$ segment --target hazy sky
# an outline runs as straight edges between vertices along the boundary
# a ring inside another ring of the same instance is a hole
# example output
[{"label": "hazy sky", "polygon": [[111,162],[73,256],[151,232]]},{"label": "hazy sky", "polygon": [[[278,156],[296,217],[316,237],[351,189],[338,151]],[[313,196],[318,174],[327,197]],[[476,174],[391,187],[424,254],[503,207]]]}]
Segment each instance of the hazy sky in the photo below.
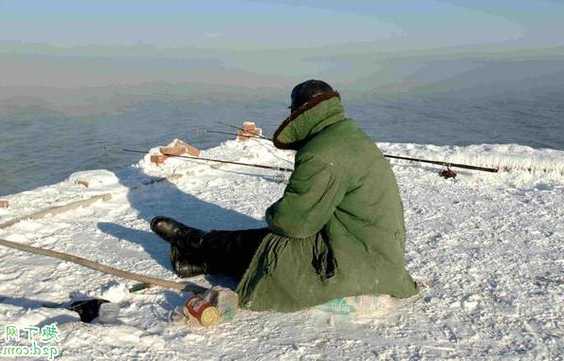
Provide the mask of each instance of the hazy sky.
[{"label": "hazy sky", "polygon": [[47,43],[66,46],[94,44],[117,45],[143,43],[166,47],[193,46],[211,48],[255,49],[320,46],[354,42],[374,42],[405,48],[439,47],[504,42],[508,41],[524,47],[564,45],[564,1],[532,0],[368,0],[234,1],[216,0],[212,1],[76,0],[0,0],[0,41],[15,41]]}]

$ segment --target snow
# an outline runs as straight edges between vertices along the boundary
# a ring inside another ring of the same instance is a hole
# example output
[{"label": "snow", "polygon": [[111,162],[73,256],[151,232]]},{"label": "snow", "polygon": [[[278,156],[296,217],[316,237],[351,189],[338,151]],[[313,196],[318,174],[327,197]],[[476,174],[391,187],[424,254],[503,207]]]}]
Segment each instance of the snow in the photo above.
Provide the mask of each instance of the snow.
[{"label": "snow", "polygon": [[[340,316],[312,309],[290,314],[239,312],[234,320],[209,329],[190,327],[170,320],[170,313],[187,298],[175,291],[153,288],[130,294],[127,289],[133,283],[60,261],[0,247],[0,326],[15,324],[24,327],[57,323],[60,333],[60,360],[118,359],[157,360],[338,360],[500,359],[553,360],[562,359],[564,254],[561,245],[564,234],[564,152],[513,145],[444,146],[379,143],[385,153],[488,166],[507,166],[514,169],[496,174],[459,170],[457,179],[445,180],[437,176],[438,167],[403,161],[392,161],[404,201],[408,231],[406,261],[411,274],[425,286],[419,296],[381,305],[385,311],[366,317]],[[75,254],[119,268],[172,280],[176,279],[168,262],[168,246],[150,231],[148,222],[154,215],[167,215],[203,229],[262,227],[264,209],[281,196],[288,176],[275,171],[170,158],[161,168],[150,163],[148,155],[138,163],[119,172],[91,171],[72,175],[65,182],[9,196],[10,208],[1,211],[0,222],[46,208],[109,192],[113,199],[47,218],[23,221],[0,231],[0,238]],[[274,149],[267,141],[253,140],[245,142],[230,141],[203,152],[201,156],[285,167],[292,166],[293,152]],[[84,324],[72,312],[39,307],[44,301],[61,302],[83,296],[104,297],[120,305],[117,322]],[[230,283],[227,279],[198,277],[193,280],[203,285]],[[78,178],[90,183],[88,188],[76,183]]]},{"label": "snow", "polygon": [[93,170],[91,171],[83,171],[74,173],[70,176],[68,180],[73,183],[79,184],[81,181],[88,185],[87,188],[94,189],[106,188],[108,186],[114,185],[120,182],[116,175],[112,172],[105,170]]}]

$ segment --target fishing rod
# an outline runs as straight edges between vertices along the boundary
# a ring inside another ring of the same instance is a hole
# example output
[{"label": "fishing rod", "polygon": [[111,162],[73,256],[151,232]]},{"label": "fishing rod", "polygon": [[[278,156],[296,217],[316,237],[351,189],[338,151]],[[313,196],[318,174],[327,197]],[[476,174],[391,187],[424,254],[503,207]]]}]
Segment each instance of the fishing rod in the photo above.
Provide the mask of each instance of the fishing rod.
[{"label": "fishing rod", "polygon": [[267,137],[260,134],[248,133],[245,129],[234,125],[219,121],[217,121],[217,123],[234,129],[241,131],[247,134],[252,134],[253,137],[256,137],[267,140],[272,141],[272,139]]},{"label": "fishing rod", "polygon": [[384,154],[385,157],[395,159],[403,160],[414,161],[433,164],[446,166],[447,168],[454,167],[473,170],[488,172],[497,173],[499,170],[496,168],[492,168],[476,166],[449,162],[443,161],[435,161],[423,159],[406,157],[402,156],[398,156],[386,154]]},{"label": "fishing rod", "polygon": [[[267,165],[248,163],[239,162],[208,158],[180,155],[175,155],[163,153],[163,155],[170,157],[200,161],[221,163],[252,167],[266,169],[288,172],[293,172],[293,169],[289,168],[269,166]],[[147,154],[146,151],[130,149],[122,149],[122,151],[127,152],[134,153]]]},{"label": "fishing rod", "polygon": [[[459,163],[455,163],[444,161],[438,161],[416,158],[386,154],[382,154],[387,158],[419,162],[445,166],[449,168],[453,167],[458,168],[473,170],[488,172],[497,173],[499,170],[496,168],[492,168],[476,166],[463,164]],[[207,131],[213,133],[231,135],[238,135],[235,133],[221,131]],[[244,129],[236,126],[219,122],[222,124],[239,130],[244,131]],[[272,141],[272,139],[264,136],[260,136],[261,139],[269,140]]]},{"label": "fishing rod", "polygon": [[[213,130],[206,130],[207,133],[217,134],[230,135],[237,136],[238,134],[236,133],[223,131]],[[271,139],[263,136],[255,135],[245,135],[245,137],[250,138],[256,138],[270,140],[271,142]]]},{"label": "fishing rod", "polygon": [[[424,159],[400,156],[384,154],[384,157],[394,159],[411,161],[446,166],[447,170],[441,172],[440,175],[446,178],[452,178],[456,177],[456,173],[449,169],[452,167],[488,172],[497,173],[499,169],[495,168],[490,168],[443,161],[436,161]],[[181,155],[175,155],[163,153],[165,156],[184,159],[188,159],[198,161],[213,162],[218,163],[229,164],[274,170],[288,172],[293,172],[292,168],[277,167],[259,164],[238,162],[218,159]],[[212,133],[230,135],[237,135],[239,134],[229,132],[214,130],[207,130],[207,132]],[[130,149],[125,148],[121,151],[142,154],[146,154],[146,151]],[[245,132],[243,128],[226,123],[218,122],[226,126]],[[261,135],[251,135],[250,138],[259,138],[271,141],[273,140],[269,138]]]}]

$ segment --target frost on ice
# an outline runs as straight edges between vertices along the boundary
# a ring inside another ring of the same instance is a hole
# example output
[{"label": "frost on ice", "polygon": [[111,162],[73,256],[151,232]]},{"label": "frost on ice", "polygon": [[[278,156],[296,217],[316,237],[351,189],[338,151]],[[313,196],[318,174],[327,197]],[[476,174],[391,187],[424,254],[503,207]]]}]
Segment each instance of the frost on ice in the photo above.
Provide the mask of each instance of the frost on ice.
[{"label": "frost on ice", "polygon": [[[385,153],[509,169],[497,174],[461,171],[455,180],[445,180],[437,176],[440,167],[392,160],[402,193],[408,230],[406,265],[415,278],[426,285],[420,295],[409,301],[386,305],[390,311],[375,316],[339,318],[315,309],[291,314],[240,312],[234,320],[212,329],[184,328],[170,323],[167,316],[186,299],[177,292],[155,288],[136,293],[126,292],[131,283],[73,265],[0,247],[0,324],[41,325],[57,320],[61,336],[60,349],[64,360],[88,360],[97,358],[176,360],[190,359],[285,360],[308,359],[492,359],[555,360],[562,355],[562,324],[564,208],[564,152],[513,145],[478,145],[466,147],[379,143]],[[168,259],[168,246],[149,231],[148,220],[162,213],[203,229],[263,227],[263,210],[280,197],[285,187],[277,172],[230,165],[216,165],[171,158],[158,167],[147,157],[120,172],[94,171],[76,173],[65,182],[6,197],[11,206],[0,211],[0,223],[35,211],[86,197],[89,192],[110,192],[113,198],[74,211],[19,223],[0,230],[1,238],[75,254],[126,270],[174,280]],[[113,299],[121,307],[117,323],[82,324],[72,315],[41,308],[43,301],[63,302],[74,292]],[[202,156],[286,167],[292,167],[293,153],[276,150],[266,141],[251,139],[245,142],[230,141],[202,152]],[[194,280],[202,285],[229,284],[229,280],[199,277]],[[89,187],[77,184],[78,180],[87,180]]]}]

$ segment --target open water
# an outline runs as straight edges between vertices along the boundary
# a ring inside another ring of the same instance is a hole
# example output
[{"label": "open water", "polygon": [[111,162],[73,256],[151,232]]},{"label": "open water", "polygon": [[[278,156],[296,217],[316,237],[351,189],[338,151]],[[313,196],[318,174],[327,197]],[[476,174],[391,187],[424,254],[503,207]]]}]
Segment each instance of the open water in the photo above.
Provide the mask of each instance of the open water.
[{"label": "open water", "polygon": [[[31,110],[0,117],[0,196],[10,194],[61,181],[77,170],[102,169],[114,170],[136,162],[141,155],[119,151],[123,147],[146,150],[157,145],[165,144],[177,136],[201,148],[207,148],[233,137],[209,133],[205,130],[231,130],[217,122],[240,124],[245,120],[252,120],[262,127],[266,135],[271,135],[279,123],[287,116],[287,99],[255,102],[249,101],[232,101],[197,103],[188,99],[184,101],[153,101],[136,104],[119,113],[103,116],[69,117],[52,112]],[[355,118],[375,141],[432,144],[491,144],[514,143],[540,148],[564,149],[564,91],[554,91],[466,98],[459,95],[447,95],[429,97],[417,96],[375,97],[347,102],[344,98],[348,116]]]}]

